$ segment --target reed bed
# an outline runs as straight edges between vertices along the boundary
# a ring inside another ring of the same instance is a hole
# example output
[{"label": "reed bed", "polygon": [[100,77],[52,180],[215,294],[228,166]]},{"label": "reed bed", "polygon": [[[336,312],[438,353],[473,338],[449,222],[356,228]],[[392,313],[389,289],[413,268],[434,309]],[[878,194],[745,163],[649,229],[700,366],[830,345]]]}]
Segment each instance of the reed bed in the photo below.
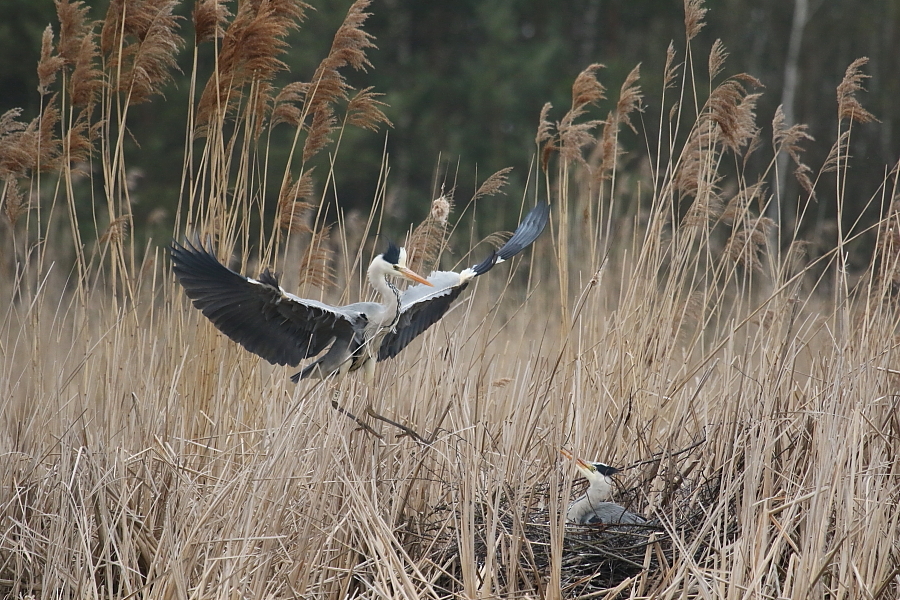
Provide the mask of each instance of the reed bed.
[{"label": "reed bed", "polygon": [[[125,144],[129,106],[162,101],[160,86],[175,76],[190,85],[181,204],[172,236],[195,232],[214,240],[220,257],[250,275],[275,266],[300,293],[338,303],[366,296],[362,273],[385,213],[388,158],[368,215],[346,213],[333,201],[341,173],[312,167],[322,149],[337,154],[345,127],[377,129],[389,123],[376,92],[351,88],[346,69],[368,70],[367,0],[354,2],[326,57],[309,79],[277,87],[286,32],[301,25],[307,6],[291,0],[240,3],[233,15],[215,0],[198,1],[190,24],[175,17],[169,0],[113,1],[105,19],[94,22],[81,2],[59,1],[59,25],[47,29],[39,70],[44,110],[30,123],[13,111],[0,118],[0,172],[5,223],[0,331],[0,594],[15,598],[451,598],[455,597],[706,598],[893,598],[900,594],[900,491],[897,346],[898,218],[897,165],[865,192],[846,188],[854,124],[875,119],[862,105],[865,59],[851,63],[835,97],[840,126],[826,165],[805,166],[802,147],[816,142],[778,113],[770,129],[756,123],[757,82],[747,74],[723,78],[725,48],[695,46],[706,11],[699,0],[685,0],[686,43],[670,46],[660,106],[645,106],[637,67],[609,102],[600,65],[591,65],[574,81],[572,105],[560,112],[546,105],[536,126],[536,160],[523,195],[503,195],[506,170],[488,179],[474,195],[502,205],[508,224],[537,200],[551,201],[553,225],[524,257],[484,278],[449,315],[395,360],[381,363],[372,389],[354,375],[340,382],[290,384],[290,369],[269,366],[220,334],[185,300],[170,271],[164,240],[135,244]],[[579,489],[559,448],[624,467],[616,499],[651,520],[647,528],[579,528],[564,524],[566,505]],[[466,266],[480,260],[492,242],[453,225],[473,204],[447,189],[410,237],[417,266]],[[843,204],[863,193],[882,216],[873,227],[840,221],[833,241],[806,242],[814,202]],[[331,408],[332,400],[360,415],[368,405],[419,433],[427,444],[373,421],[379,439]],[[184,45],[215,48],[216,69],[174,72],[174,53]],[[272,178],[267,134],[277,126],[295,131],[291,156]],[[639,173],[620,169],[621,138],[635,131],[649,150]],[[799,199],[771,186],[779,152],[789,155],[802,190]],[[796,203],[797,220],[790,228],[768,217],[780,203]],[[847,250],[868,242],[868,267],[850,271]],[[644,135],[637,112],[659,119],[659,138]],[[748,173],[749,154],[768,154],[768,168]],[[836,182],[836,196],[820,190],[826,177]],[[612,107],[607,119],[594,118],[597,104]],[[90,199],[84,181],[104,193]]]}]

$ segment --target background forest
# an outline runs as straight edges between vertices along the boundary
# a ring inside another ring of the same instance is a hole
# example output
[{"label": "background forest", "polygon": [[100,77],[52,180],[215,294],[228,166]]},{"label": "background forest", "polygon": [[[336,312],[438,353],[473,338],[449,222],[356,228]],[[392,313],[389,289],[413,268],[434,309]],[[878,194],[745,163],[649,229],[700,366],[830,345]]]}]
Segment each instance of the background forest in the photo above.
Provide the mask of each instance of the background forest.
[{"label": "background forest", "polygon": [[[340,160],[334,165],[343,206],[367,211],[377,186],[383,152],[389,152],[388,213],[398,227],[424,216],[441,183],[467,192],[500,168],[513,167],[509,177],[517,192],[523,188],[535,150],[534,136],[541,108],[548,100],[556,109],[549,117],[559,119],[568,103],[571,83],[581,70],[595,61],[606,65],[599,77],[609,89],[617,89],[634,66],[640,62],[645,110],[638,135],[623,131],[619,141],[626,150],[619,168],[626,172],[646,169],[640,158],[656,138],[666,46],[683,38],[683,9],[681,0],[573,0],[559,3],[538,0],[456,1],[376,0],[366,27],[378,47],[368,53],[373,69],[346,74],[353,85],[383,93],[384,112],[394,126],[378,135],[350,128],[345,132]],[[838,128],[832,98],[846,66],[860,56],[868,57],[865,105],[881,122],[858,125],[854,155],[858,160],[849,174],[844,220],[855,222],[869,198],[860,182],[881,181],[884,165],[896,162],[900,147],[900,4],[891,0],[716,0],[709,2],[708,26],[697,35],[702,48],[720,37],[730,55],[724,75],[747,72],[766,86],[758,104],[758,121],[766,128],[779,104],[784,106],[786,124],[804,123],[815,140],[830,140]],[[133,107],[126,141],[137,247],[150,235],[161,245],[170,237],[179,200],[185,132],[184,108],[189,92],[186,78],[177,76],[164,84],[165,100]],[[0,0],[0,112],[22,106],[24,121],[37,116],[40,104],[35,70],[44,28],[56,19],[52,1]],[[289,33],[286,70],[276,75],[275,85],[310,78],[350,5],[350,0],[315,2],[302,27]],[[834,204],[822,203],[802,234],[831,245],[836,235]],[[283,128],[273,130],[270,164],[283,164],[293,134]],[[192,2],[177,5],[178,27],[190,39]],[[822,164],[830,144],[810,144],[805,155],[809,164]],[[184,73],[191,70],[192,48],[183,45],[176,58]],[[801,193],[793,178],[783,176],[779,186],[789,198]],[[108,1],[88,0],[93,18],[103,17]],[[592,108],[597,119],[607,116],[615,98]],[[212,47],[202,46],[199,61],[211,70]],[[87,200],[81,208],[86,226],[90,227],[90,206]],[[329,157],[322,154],[312,163],[325,170]],[[636,190],[623,189],[620,207]],[[864,219],[877,219],[877,207],[871,207]],[[869,260],[862,249],[853,264]],[[487,221],[483,231],[494,231],[496,221]],[[871,247],[872,240],[864,235],[860,245]]]}]

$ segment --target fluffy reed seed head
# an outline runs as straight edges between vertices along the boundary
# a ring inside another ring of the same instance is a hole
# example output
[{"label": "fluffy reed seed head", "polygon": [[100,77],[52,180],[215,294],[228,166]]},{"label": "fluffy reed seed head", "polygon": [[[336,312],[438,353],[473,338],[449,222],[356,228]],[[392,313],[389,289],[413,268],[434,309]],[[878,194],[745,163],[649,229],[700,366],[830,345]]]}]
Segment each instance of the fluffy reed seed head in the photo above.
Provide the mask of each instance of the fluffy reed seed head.
[{"label": "fluffy reed seed head", "polygon": [[853,61],[847,68],[841,83],[837,86],[838,114],[840,120],[846,119],[860,123],[878,121],[873,114],[866,110],[856,98],[856,93],[865,89],[862,85],[863,81],[871,76],[862,73],[861,68],[867,64],[869,60],[866,56]]},{"label": "fluffy reed seed head", "polygon": [[41,53],[37,68],[38,80],[39,80],[38,91],[42,96],[48,94],[51,85],[55,82],[57,74],[65,64],[65,59],[61,56],[53,53],[53,33],[52,26],[48,25],[44,31],[42,37],[42,42]]},{"label": "fluffy reed seed head", "polygon": [[684,19],[687,42],[696,37],[706,24],[704,19],[708,11],[703,5],[703,0],[684,0],[685,17]]},{"label": "fluffy reed seed head", "polygon": [[448,230],[448,220],[453,207],[453,194],[443,194],[433,201],[428,215],[411,233],[406,244],[408,256],[407,263],[410,269],[417,272],[424,271],[436,263],[445,244]]},{"label": "fluffy reed seed head", "polygon": [[295,183],[289,175],[279,195],[278,206],[278,222],[281,229],[294,233],[311,233],[312,231],[307,221],[309,213],[316,206],[307,200],[312,200],[314,193],[314,182],[312,176],[312,168],[302,173],[300,177]]}]

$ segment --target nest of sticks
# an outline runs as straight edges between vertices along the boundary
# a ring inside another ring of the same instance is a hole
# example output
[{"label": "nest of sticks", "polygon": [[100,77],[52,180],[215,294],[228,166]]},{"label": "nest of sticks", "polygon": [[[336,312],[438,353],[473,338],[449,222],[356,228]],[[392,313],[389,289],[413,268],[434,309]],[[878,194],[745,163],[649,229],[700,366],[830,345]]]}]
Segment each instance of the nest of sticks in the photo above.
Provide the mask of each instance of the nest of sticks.
[{"label": "nest of sticks", "polygon": [[[501,500],[499,516],[491,520],[485,517],[497,508],[477,504],[473,517],[476,540],[474,549],[475,569],[481,579],[491,570],[499,593],[515,595],[536,593],[543,596],[551,582],[555,559],[559,566],[559,584],[564,596],[571,598],[592,598],[621,586],[626,589],[641,578],[646,586],[663,575],[676,558],[675,553],[691,548],[697,560],[706,555],[709,545],[700,536],[733,537],[738,528],[733,511],[726,511],[730,520],[712,529],[702,529],[713,507],[722,501],[720,475],[709,475],[687,480],[679,476],[667,494],[665,488],[659,493],[654,514],[667,516],[661,519],[647,513],[648,522],[640,525],[609,524],[585,525],[566,524],[561,543],[552,539],[561,530],[544,507],[550,494],[548,485],[537,488],[533,497],[541,499],[537,507],[522,509]],[[445,575],[436,583],[451,596],[463,590],[462,557],[472,552],[460,552],[458,537],[445,526],[448,521],[462,522],[459,515],[450,515],[451,507],[443,507],[432,514],[430,520],[443,539],[427,544],[430,562],[442,566]],[[648,500],[643,492],[648,481],[643,481],[631,489],[620,492],[616,500],[632,511]]]}]

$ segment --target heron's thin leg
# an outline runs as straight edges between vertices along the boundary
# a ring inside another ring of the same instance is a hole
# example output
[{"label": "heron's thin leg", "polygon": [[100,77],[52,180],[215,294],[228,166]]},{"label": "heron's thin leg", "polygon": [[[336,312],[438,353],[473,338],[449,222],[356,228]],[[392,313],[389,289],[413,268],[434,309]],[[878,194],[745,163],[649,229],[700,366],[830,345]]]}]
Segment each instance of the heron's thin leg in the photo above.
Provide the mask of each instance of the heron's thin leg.
[{"label": "heron's thin leg", "polygon": [[372,427],[363,421],[354,414],[340,406],[337,401],[337,397],[339,396],[339,390],[335,389],[333,393],[333,398],[331,404],[336,411],[346,416],[356,422],[359,428],[371,434],[381,440],[384,440],[384,436],[375,431]]},{"label": "heron's thin leg", "polygon": [[431,442],[423,437],[412,429],[375,412],[369,403],[366,409],[366,413],[371,417],[386,423],[399,429],[404,432],[400,435],[406,435],[425,445],[430,445]]},{"label": "heron's thin leg", "polygon": [[354,414],[339,406],[337,401],[332,400],[332,407],[340,413],[345,415],[356,422],[361,429],[373,435],[379,439],[383,440],[384,436],[378,433],[373,429],[368,424],[361,420]]}]

